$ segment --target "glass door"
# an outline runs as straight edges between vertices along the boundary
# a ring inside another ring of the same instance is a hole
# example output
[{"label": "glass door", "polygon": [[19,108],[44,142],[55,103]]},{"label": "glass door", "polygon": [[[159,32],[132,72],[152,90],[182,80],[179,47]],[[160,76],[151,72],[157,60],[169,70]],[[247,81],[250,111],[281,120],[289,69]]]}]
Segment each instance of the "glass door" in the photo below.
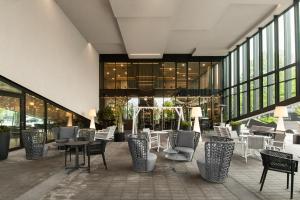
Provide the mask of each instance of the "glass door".
[{"label": "glass door", "polygon": [[9,127],[11,131],[10,142],[10,149],[21,147],[20,135],[20,129],[21,125],[20,121],[21,117],[20,111],[21,112],[20,106],[21,102],[21,98],[16,96],[1,95],[0,93],[0,125],[8,126]]}]

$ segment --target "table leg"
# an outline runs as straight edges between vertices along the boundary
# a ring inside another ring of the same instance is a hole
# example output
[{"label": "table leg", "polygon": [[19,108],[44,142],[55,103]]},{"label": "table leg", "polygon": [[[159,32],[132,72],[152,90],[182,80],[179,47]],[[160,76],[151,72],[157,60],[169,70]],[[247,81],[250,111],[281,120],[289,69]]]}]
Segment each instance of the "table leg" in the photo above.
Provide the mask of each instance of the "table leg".
[{"label": "table leg", "polygon": [[75,161],[75,168],[79,168],[79,148],[77,145],[75,148],[76,153],[75,151],[76,155],[74,156],[76,156]]},{"label": "table leg", "polygon": [[157,134],[158,140],[158,145],[157,152],[159,152],[159,149],[161,145],[160,140],[160,134]]}]

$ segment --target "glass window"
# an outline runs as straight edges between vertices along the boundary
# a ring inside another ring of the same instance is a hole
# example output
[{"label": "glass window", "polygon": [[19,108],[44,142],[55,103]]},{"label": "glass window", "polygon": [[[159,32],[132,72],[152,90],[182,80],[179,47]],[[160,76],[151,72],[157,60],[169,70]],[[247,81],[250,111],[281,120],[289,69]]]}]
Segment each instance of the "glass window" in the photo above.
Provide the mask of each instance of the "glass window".
[{"label": "glass window", "polygon": [[211,87],[211,62],[201,62],[200,65],[200,89],[210,89]]},{"label": "glass window", "polygon": [[266,107],[274,104],[275,102],[275,75],[273,72],[273,74],[266,76],[263,77],[263,107]]},{"label": "glass window", "polygon": [[0,96],[0,125],[8,126],[10,129],[10,148],[13,148],[20,147],[20,99],[15,97],[4,96]]},{"label": "glass window", "polygon": [[8,92],[17,93],[21,93],[22,91],[4,82],[0,81],[0,90]]},{"label": "glass window", "polygon": [[272,23],[262,30],[262,44],[263,50],[262,48],[263,60],[263,72],[264,74],[270,72],[274,70],[275,64],[275,49],[274,26],[274,22],[272,22]]},{"label": "glass window", "polygon": [[259,79],[256,79],[250,82],[250,112],[258,110],[260,108],[260,104],[259,87]]},{"label": "glass window", "polygon": [[247,83],[240,85],[240,115],[248,114],[247,113],[247,95],[248,97],[247,92]]},{"label": "glass window", "polygon": [[139,103],[139,98],[137,97],[130,97],[128,98],[127,109],[127,115],[128,117],[126,118],[131,119],[133,118],[133,112],[135,107],[138,107]]},{"label": "glass window", "polygon": [[279,42],[278,40],[279,46],[279,67],[282,67],[295,63],[295,30],[294,11],[294,7],[293,7],[288,11],[282,15],[278,18],[278,34]]},{"label": "glass window", "polygon": [[115,69],[116,78],[115,76],[116,82],[116,89],[127,89],[127,63],[116,63],[115,67],[116,71]]},{"label": "glass window", "polygon": [[138,77],[139,89],[144,90],[152,90],[154,85],[154,78],[152,72],[152,63],[133,63],[137,65],[138,65],[138,69],[139,75]]},{"label": "glass window", "polygon": [[233,86],[237,84],[237,52],[236,50],[230,54],[231,58],[231,86]]},{"label": "glass window", "polygon": [[54,133],[53,133],[52,129],[53,127],[68,126],[72,126],[72,113],[67,112],[53,105],[48,103],[47,106],[47,141],[55,139]]},{"label": "glass window", "polygon": [[137,87],[137,79],[138,69],[138,65],[136,64],[128,63],[127,66],[127,73],[128,85],[128,89],[136,89]]},{"label": "glass window", "polygon": [[115,89],[115,80],[116,76],[115,78],[116,67],[115,63],[104,63],[104,89]]},{"label": "glass window", "polygon": [[223,111],[223,115],[224,121],[230,120],[229,119],[229,89],[228,89],[224,91],[224,102],[225,106]]},{"label": "glass window", "polygon": [[280,101],[282,101],[296,96],[296,68],[295,66],[279,72],[279,79],[280,97]]},{"label": "glass window", "polygon": [[223,73],[224,81],[224,88],[228,88],[230,85],[229,70],[229,56],[225,57],[225,58],[223,62],[224,69]]},{"label": "glass window", "polygon": [[167,89],[175,89],[175,73],[176,75],[175,63],[173,62],[165,62],[163,65],[164,82],[164,88]]},{"label": "glass window", "polygon": [[222,63],[220,62],[214,62],[212,63],[213,69],[213,89],[222,89],[222,81],[221,83],[222,77]]},{"label": "glass window", "polygon": [[239,47],[239,73],[240,83],[241,83],[247,80],[247,43],[245,43]]},{"label": "glass window", "polygon": [[232,116],[230,117],[235,118],[237,117],[237,108],[238,110],[237,103],[237,87],[233,87],[231,90],[231,110]]},{"label": "glass window", "polygon": [[199,63],[197,62],[189,62],[188,65],[188,88],[191,89],[199,89]]},{"label": "glass window", "polygon": [[28,94],[26,94],[26,128],[34,128],[39,130],[40,131],[44,131],[45,128],[44,125],[45,112],[44,110],[45,108],[44,101],[38,98]]},{"label": "glass window", "polygon": [[[155,86],[155,89],[163,89],[164,78],[163,74],[164,76],[164,66],[161,65],[161,63],[153,63],[153,73],[155,84],[154,82]],[[167,68],[166,70],[168,70]]]},{"label": "glass window", "polygon": [[177,88],[180,89],[184,89],[187,87],[187,83],[186,79],[187,81],[186,70],[186,63],[177,63]]},{"label": "glass window", "polygon": [[251,38],[249,42],[250,44],[250,79],[254,78],[258,76],[259,76],[259,34],[256,34],[255,36]]}]

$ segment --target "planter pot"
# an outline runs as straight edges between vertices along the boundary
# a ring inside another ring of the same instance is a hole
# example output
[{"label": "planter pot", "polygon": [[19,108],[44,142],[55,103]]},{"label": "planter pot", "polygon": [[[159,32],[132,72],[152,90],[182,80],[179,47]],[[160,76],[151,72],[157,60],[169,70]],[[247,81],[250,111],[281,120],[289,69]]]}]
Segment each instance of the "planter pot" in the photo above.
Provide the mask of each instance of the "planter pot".
[{"label": "planter pot", "polygon": [[0,160],[4,160],[7,159],[8,155],[9,148],[10,138],[10,133],[0,133]]},{"label": "planter pot", "polygon": [[114,135],[114,141],[117,142],[124,142],[125,140],[125,136],[124,132],[115,132]]},{"label": "planter pot", "polygon": [[232,130],[235,130],[239,136],[240,132],[240,127],[242,126],[239,125],[235,125],[237,126],[232,126]]}]

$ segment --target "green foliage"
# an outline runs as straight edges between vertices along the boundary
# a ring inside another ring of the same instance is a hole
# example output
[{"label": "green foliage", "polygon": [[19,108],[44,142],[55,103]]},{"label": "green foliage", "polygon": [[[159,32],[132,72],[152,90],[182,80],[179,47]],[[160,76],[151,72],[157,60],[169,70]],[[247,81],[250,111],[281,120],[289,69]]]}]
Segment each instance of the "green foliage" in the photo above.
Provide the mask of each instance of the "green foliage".
[{"label": "green foliage", "polygon": [[236,127],[242,124],[240,121],[231,121],[230,124],[232,127]]},{"label": "green foliage", "polygon": [[258,121],[268,124],[274,123],[275,125],[277,123],[277,119],[275,117],[271,116],[266,116],[268,117],[262,117],[258,119]]},{"label": "green foliage", "polygon": [[295,112],[299,117],[300,115],[300,106],[299,106],[295,108]]},{"label": "green foliage", "polygon": [[111,107],[109,106],[107,106],[103,108],[97,112],[97,117],[99,122],[104,122],[109,124],[114,121],[115,121],[115,118],[114,113]]},{"label": "green foliage", "polygon": [[2,133],[6,133],[10,132],[10,128],[6,126],[0,125],[0,135]]},{"label": "green foliage", "polygon": [[[175,114],[174,114],[173,110],[169,109],[171,110],[164,110],[164,118],[168,120],[173,119],[175,118]],[[168,101],[164,102],[163,106],[166,107],[173,107],[174,105],[175,104],[171,101]]]},{"label": "green foliage", "polygon": [[181,129],[186,130],[188,130],[191,126],[191,122],[187,121],[181,121],[180,125]]}]

